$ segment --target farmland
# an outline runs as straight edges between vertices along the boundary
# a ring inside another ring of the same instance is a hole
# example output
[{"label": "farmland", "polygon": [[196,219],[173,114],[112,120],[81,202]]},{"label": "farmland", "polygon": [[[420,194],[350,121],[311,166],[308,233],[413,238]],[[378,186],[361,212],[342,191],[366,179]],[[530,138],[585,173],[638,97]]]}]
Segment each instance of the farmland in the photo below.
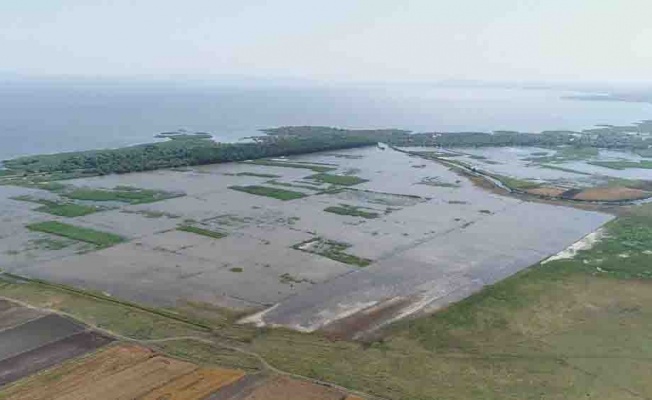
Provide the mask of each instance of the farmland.
[{"label": "farmland", "polygon": [[[590,359],[604,359],[608,352],[646,352],[641,343],[647,325],[645,281],[648,277],[647,207],[550,202],[487,191],[485,183],[461,173],[451,166],[398,151],[366,148],[267,160],[74,179],[58,184],[0,186],[0,212],[5,222],[0,229],[0,262],[10,274],[3,278],[0,295],[71,316],[101,331],[50,329],[53,341],[68,340],[48,351],[52,354],[65,354],[73,337],[84,337],[78,343],[94,343],[94,337],[127,337],[139,343],[103,345],[58,364],[61,369],[46,385],[37,375],[7,386],[2,396],[59,391],[73,399],[82,392],[96,396],[107,387],[119,386],[115,398],[169,396],[191,386],[196,391],[179,393],[180,398],[196,398],[212,391],[231,395],[245,387],[242,399],[283,398],[298,391],[316,399],[340,399],[350,394],[396,399],[475,398],[527,398],[526,394],[544,392],[575,399],[588,392],[621,396],[623,385],[647,396],[644,374],[622,360],[623,374],[610,376]],[[459,154],[453,158],[476,163],[515,185],[531,185],[523,190],[553,191],[547,183],[506,170],[501,158],[484,153],[474,158]],[[77,216],[48,216],[33,209],[34,203],[17,200],[21,196],[43,199],[59,196],[89,207],[103,207],[96,212]],[[607,239],[572,258],[539,263],[606,224]],[[615,176],[599,193],[587,186],[582,195],[622,200],[635,194],[620,188]],[[125,373],[102,374],[81,363],[98,357],[124,363]],[[151,202],[104,195],[116,191],[175,194]],[[580,343],[580,337],[613,345],[604,352]],[[301,377],[336,384],[343,388],[316,386]],[[120,361],[122,355],[131,352],[138,361]],[[152,376],[137,382],[129,379],[134,374]],[[301,193],[289,199],[275,190]],[[599,298],[606,291],[618,293],[608,300]],[[573,174],[563,170],[548,169],[550,174]],[[589,175],[574,174],[573,181],[580,182]],[[23,367],[36,358],[24,354]],[[323,179],[315,179],[315,173],[338,177]],[[84,196],[65,197],[83,188]],[[644,183],[630,190],[647,191]],[[613,321],[626,323],[610,329]],[[27,275],[35,280],[14,280]]]}]

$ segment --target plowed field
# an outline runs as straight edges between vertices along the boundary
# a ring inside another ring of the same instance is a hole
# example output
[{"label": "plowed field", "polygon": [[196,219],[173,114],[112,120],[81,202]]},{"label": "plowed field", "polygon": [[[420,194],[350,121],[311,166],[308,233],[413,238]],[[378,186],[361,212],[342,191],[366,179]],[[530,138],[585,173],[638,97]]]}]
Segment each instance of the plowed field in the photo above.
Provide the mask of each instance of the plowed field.
[{"label": "plowed field", "polygon": [[79,400],[83,399],[104,400],[129,400],[133,399],[152,400],[198,400],[203,399],[221,388],[237,381],[246,375],[242,371],[217,368],[201,368],[194,364],[161,356],[143,347],[132,345],[117,345],[101,351],[94,355],[70,362],[23,381],[7,389],[0,398],[15,400]]},{"label": "plowed field", "polygon": [[340,400],[346,395],[341,392],[330,388],[306,382],[283,377],[278,377],[255,389],[245,400]]},{"label": "plowed field", "polygon": [[183,376],[169,383],[162,387],[156,389],[141,398],[144,400],[158,400],[162,399],[169,400],[192,400],[203,399],[209,395],[222,387],[230,384],[244,377],[244,372],[236,370],[220,369],[208,369],[202,368],[189,374]]}]

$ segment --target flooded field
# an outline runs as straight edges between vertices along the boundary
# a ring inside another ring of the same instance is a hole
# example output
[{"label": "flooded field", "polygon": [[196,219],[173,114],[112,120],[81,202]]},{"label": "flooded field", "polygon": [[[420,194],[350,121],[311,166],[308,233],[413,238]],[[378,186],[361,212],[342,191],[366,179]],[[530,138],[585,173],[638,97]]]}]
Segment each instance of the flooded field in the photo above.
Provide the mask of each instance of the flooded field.
[{"label": "flooded field", "polygon": [[[10,272],[106,292],[112,295],[160,306],[174,306],[188,300],[255,313],[247,321],[263,325],[282,325],[305,331],[324,329],[335,333],[365,331],[413,313],[436,309],[559,252],[611,219],[607,214],[527,202],[486,192],[441,164],[392,150],[366,148],[255,162],[236,163],[70,180],[65,191],[0,186],[0,264]],[[22,196],[66,196],[75,188],[131,191],[135,188],[174,193],[176,197],[138,204],[123,201],[83,200],[85,206],[104,207],[99,211],[77,217],[63,217],[36,211],[36,204],[15,198]],[[123,242],[113,241],[110,246],[80,241],[79,228],[118,235]],[[57,235],[25,228],[28,224],[56,221],[66,224]]]},{"label": "flooded field", "polygon": [[[629,151],[620,151],[603,149],[582,153],[563,152],[559,154],[556,150],[544,148],[530,147],[494,147],[468,148],[449,149],[453,158],[470,164],[487,171],[522,179],[528,179],[549,182],[566,184],[570,186],[588,186],[611,179],[627,179],[648,180],[652,179],[652,169],[644,168],[628,168],[618,169],[592,164],[604,162],[623,162],[642,163],[651,160]],[[410,148],[415,151],[428,151],[433,149],[423,148]]]}]

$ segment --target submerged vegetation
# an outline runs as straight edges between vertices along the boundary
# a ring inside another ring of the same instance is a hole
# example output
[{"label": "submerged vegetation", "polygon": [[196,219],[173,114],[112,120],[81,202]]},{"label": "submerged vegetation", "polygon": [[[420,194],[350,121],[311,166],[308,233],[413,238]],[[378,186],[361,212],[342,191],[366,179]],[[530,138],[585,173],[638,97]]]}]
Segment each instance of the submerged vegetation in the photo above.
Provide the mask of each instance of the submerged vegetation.
[{"label": "submerged vegetation", "polygon": [[381,215],[377,212],[371,211],[366,211],[360,207],[342,204],[338,206],[331,206],[324,209],[324,211],[331,213],[348,216],[362,217],[368,219],[374,219],[379,217]]},{"label": "submerged vegetation", "polygon": [[325,172],[330,171],[336,169],[333,167],[326,166],[320,165],[316,165],[304,163],[289,162],[283,161],[279,161],[263,159],[249,161],[250,164],[279,167],[291,168],[308,169],[317,172]]},{"label": "submerged vegetation", "polygon": [[58,201],[38,198],[26,195],[12,198],[12,199],[40,204],[42,205],[36,208],[35,211],[42,212],[54,215],[66,217],[75,217],[82,216],[105,210],[105,208],[95,206],[85,205],[68,202]]},{"label": "submerged vegetation", "polygon": [[309,253],[316,254],[326,257],[339,262],[360,267],[365,267],[371,264],[372,260],[355,256],[344,251],[353,246],[347,243],[345,243],[318,237],[296,244],[291,248]]},{"label": "submerged vegetation", "polygon": [[99,231],[92,229],[68,224],[55,221],[48,221],[44,222],[36,223],[25,226],[30,230],[47,233],[79,241],[90,243],[102,248],[111,246],[125,241],[124,237],[110,233]]},{"label": "submerged vegetation", "polygon": [[187,232],[193,233],[204,236],[210,237],[216,239],[220,239],[227,236],[227,235],[221,232],[216,231],[198,227],[190,225],[182,225],[177,228],[177,230]]},{"label": "submerged vegetation", "polygon": [[290,200],[298,199],[308,196],[305,194],[300,192],[264,186],[254,185],[247,186],[231,186],[228,188],[246,193],[269,197],[285,201]]},{"label": "submerged vegetation", "polygon": [[144,189],[127,186],[118,186],[113,189],[77,188],[62,193],[63,196],[73,199],[91,201],[111,201],[122,202],[130,204],[140,204],[149,203],[182,196],[184,194],[155,190]]},{"label": "submerged vegetation", "polygon": [[625,161],[594,161],[588,163],[592,165],[618,170],[623,170],[632,168],[645,169],[652,169],[652,161],[643,161],[639,162]]},{"label": "submerged vegetation", "polygon": [[323,173],[319,173],[321,174],[312,175],[306,178],[320,182],[325,183],[336,185],[347,186],[352,186],[369,181],[356,176],[348,175],[338,175]]}]

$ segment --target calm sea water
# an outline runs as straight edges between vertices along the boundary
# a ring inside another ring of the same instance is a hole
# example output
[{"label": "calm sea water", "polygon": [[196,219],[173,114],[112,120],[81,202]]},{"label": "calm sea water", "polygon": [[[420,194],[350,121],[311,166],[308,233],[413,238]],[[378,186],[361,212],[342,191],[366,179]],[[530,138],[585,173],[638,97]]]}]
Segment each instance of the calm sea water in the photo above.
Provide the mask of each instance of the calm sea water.
[{"label": "calm sea water", "polygon": [[449,88],[421,86],[383,86],[348,87],[259,85],[212,85],[163,83],[14,81],[0,83],[0,159],[30,154],[115,147],[152,141],[155,133],[183,128],[213,133],[218,140],[231,141],[257,134],[257,129],[285,125],[323,125],[353,128],[400,128],[418,131],[488,131],[501,129],[531,131],[550,129],[584,129],[600,123],[626,124],[644,119],[652,119],[652,104],[614,102],[594,102],[562,99],[567,93],[557,91],[484,88]]}]

